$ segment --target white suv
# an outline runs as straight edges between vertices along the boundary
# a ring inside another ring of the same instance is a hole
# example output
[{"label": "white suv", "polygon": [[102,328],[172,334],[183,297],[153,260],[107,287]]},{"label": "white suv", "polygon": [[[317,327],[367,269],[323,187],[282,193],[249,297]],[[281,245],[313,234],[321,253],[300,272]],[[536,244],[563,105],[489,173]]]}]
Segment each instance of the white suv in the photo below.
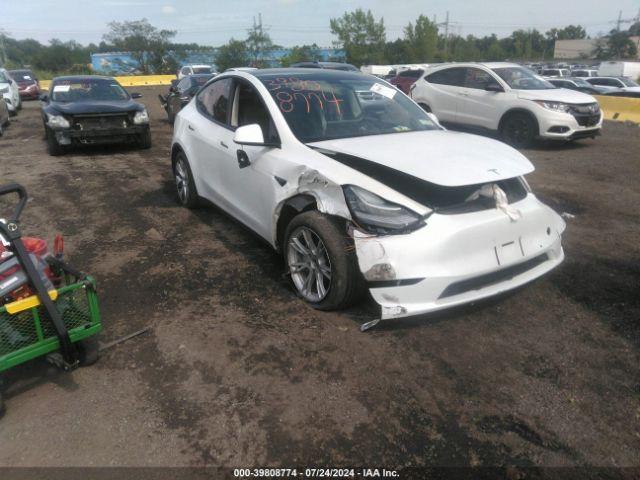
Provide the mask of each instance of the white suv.
[{"label": "white suv", "polygon": [[556,87],[528,69],[516,64],[506,63],[460,63],[445,65],[428,70],[424,76],[415,83],[411,93],[412,98],[426,110],[434,113],[441,122],[498,131],[506,142],[518,147],[528,146],[536,138],[567,140],[597,136],[601,128],[603,117],[598,103],[592,96],[579,92]]},{"label": "white suv", "polygon": [[21,107],[21,103],[18,86],[17,82],[12,79],[6,69],[0,67],[0,96],[3,97],[6,103],[10,114],[14,116]]}]

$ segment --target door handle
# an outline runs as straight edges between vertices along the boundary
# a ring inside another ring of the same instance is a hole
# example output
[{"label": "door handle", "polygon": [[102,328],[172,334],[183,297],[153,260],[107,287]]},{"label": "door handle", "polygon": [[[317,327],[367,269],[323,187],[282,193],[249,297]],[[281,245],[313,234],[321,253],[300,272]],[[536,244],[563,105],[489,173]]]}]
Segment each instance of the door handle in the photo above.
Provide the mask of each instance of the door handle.
[{"label": "door handle", "polygon": [[220,141],[220,145],[225,148],[228,149],[228,145],[222,141]]},{"label": "door handle", "polygon": [[189,130],[194,131],[195,131],[195,128],[191,125],[189,123],[188,128]]}]

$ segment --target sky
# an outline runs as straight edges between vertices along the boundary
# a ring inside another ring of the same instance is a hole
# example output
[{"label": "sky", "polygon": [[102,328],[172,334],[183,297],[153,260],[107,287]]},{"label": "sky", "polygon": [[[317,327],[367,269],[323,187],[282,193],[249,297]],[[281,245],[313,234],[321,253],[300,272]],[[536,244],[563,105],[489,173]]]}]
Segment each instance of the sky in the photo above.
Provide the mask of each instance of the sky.
[{"label": "sky", "polygon": [[242,39],[258,14],[262,14],[263,24],[275,43],[286,46],[315,43],[321,46],[330,46],[335,39],[330,32],[329,20],[357,8],[370,9],[376,18],[384,18],[388,41],[402,36],[403,27],[422,13],[443,23],[449,10],[451,33],[464,34],[508,36],[514,29],[536,28],[543,32],[551,28],[572,24],[582,24],[590,35],[607,32],[614,27],[620,10],[623,20],[635,18],[640,13],[640,0],[481,0],[228,0],[0,0],[0,29],[15,38],[33,38],[45,43],[50,39],[75,40],[83,44],[100,42],[109,21],[137,20],[146,17],[154,26],[178,31],[175,41],[215,46],[225,43],[232,37]]}]

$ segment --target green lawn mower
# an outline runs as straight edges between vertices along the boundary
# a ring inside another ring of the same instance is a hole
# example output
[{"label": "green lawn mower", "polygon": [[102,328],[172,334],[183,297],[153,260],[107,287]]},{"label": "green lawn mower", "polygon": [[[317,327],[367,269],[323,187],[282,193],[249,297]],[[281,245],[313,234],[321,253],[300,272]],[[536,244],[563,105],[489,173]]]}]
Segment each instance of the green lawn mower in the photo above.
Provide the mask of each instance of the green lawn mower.
[{"label": "green lawn mower", "polygon": [[66,371],[95,363],[98,357],[98,343],[96,335],[101,331],[101,326],[95,282],[91,277],[75,269],[63,261],[63,237],[56,237],[53,254],[49,253],[46,241],[36,238],[22,237],[19,225],[19,217],[27,202],[27,191],[17,183],[0,187],[0,197],[12,194],[18,194],[18,203],[11,217],[0,221],[0,417],[5,412],[2,396],[2,373],[15,366],[41,356],[47,356],[47,360]]}]

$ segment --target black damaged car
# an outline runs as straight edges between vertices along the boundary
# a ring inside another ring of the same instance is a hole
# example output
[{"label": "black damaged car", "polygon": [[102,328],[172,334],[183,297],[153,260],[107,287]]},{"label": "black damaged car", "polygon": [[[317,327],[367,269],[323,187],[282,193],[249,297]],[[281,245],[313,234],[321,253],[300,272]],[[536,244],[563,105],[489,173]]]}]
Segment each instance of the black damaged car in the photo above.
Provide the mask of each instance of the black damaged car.
[{"label": "black damaged car", "polygon": [[114,78],[99,76],[67,76],[54,78],[49,88],[49,94],[40,96],[42,103],[42,116],[49,155],[61,155],[68,146],[114,143],[130,143],[146,149],[151,147],[151,139],[148,114],[144,105],[132,100],[141,97],[141,94],[129,94]]},{"label": "black damaged car", "polygon": [[202,86],[216,75],[211,74],[194,74],[183,77],[181,80],[173,80],[166,97],[158,95],[161,104],[167,113],[169,123],[173,125],[177,114],[196,94]]}]

